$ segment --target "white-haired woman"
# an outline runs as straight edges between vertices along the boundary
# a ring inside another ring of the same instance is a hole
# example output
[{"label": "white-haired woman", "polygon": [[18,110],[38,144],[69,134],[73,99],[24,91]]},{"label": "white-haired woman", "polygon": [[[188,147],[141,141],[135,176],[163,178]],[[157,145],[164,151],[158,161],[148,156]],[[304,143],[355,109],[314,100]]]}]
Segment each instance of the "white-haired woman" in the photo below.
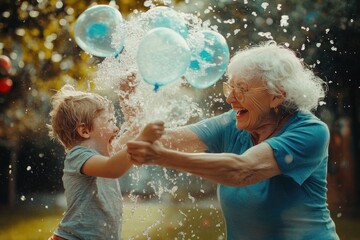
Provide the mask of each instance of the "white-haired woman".
[{"label": "white-haired woman", "polygon": [[[326,182],[328,155],[329,135],[328,126],[310,112],[316,109],[321,99],[325,96],[326,84],[319,78],[289,49],[271,41],[238,52],[231,60],[228,69],[229,81],[224,83],[224,93],[227,103],[231,104],[232,110],[219,116],[207,119],[195,124],[173,130],[168,130],[162,141],[169,149],[157,143],[154,144],[138,141],[128,143],[128,152],[133,160],[139,164],[155,164],[188,172],[218,183],[218,195],[226,223],[226,235],[229,240],[263,239],[286,240],[331,240],[338,239],[333,221],[330,216],[326,201]],[[185,153],[188,152],[204,152],[208,153]]]}]

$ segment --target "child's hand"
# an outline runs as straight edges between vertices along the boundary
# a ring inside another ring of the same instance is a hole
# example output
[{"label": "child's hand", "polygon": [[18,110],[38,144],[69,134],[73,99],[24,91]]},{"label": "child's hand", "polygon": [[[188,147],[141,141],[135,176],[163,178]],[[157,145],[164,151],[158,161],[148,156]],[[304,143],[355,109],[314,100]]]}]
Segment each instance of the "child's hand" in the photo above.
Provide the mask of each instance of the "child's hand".
[{"label": "child's hand", "polygon": [[145,141],[152,143],[158,139],[163,135],[164,131],[164,122],[160,121],[154,121],[156,122],[152,122],[146,125],[136,140]]}]

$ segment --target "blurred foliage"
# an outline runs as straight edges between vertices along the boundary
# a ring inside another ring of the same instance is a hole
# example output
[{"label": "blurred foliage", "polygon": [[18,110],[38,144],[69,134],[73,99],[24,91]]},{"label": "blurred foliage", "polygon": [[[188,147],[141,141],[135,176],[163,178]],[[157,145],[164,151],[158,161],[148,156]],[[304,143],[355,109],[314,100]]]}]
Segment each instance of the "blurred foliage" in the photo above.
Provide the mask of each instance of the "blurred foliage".
[{"label": "blurred foliage", "polygon": [[83,90],[93,88],[87,77],[95,70],[94,65],[101,60],[90,56],[77,47],[73,37],[73,28],[77,17],[86,9],[93,4],[109,4],[118,6],[124,17],[135,9],[144,9],[143,1],[110,1],[77,1],[71,0],[61,1],[57,0],[41,1],[2,1],[0,8],[0,53],[9,56],[12,60],[13,65],[11,77],[14,83],[13,88],[9,94],[0,95],[0,123],[2,127],[0,131],[0,137],[16,143],[23,134],[32,131],[37,132],[47,130],[44,128],[49,110],[49,99],[53,89],[57,90],[66,83],[70,83]]}]

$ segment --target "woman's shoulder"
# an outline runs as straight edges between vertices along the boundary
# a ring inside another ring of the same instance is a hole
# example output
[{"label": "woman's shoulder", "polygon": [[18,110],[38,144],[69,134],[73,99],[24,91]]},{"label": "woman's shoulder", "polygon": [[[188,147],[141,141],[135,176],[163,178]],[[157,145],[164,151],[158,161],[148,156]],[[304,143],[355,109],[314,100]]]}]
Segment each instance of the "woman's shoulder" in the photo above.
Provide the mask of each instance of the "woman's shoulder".
[{"label": "woman's shoulder", "polygon": [[314,134],[318,134],[319,136],[324,137],[329,135],[329,129],[326,123],[324,122],[311,112],[305,112],[299,111],[294,114],[289,120],[287,124],[284,129],[284,132],[292,131],[301,132],[306,132],[312,135]]},{"label": "woman's shoulder", "polygon": [[296,112],[290,120],[290,125],[294,124],[303,125],[315,125],[322,126],[326,128],[327,128],[327,124],[317,117],[317,116],[310,112],[306,112],[300,111],[298,112]]}]

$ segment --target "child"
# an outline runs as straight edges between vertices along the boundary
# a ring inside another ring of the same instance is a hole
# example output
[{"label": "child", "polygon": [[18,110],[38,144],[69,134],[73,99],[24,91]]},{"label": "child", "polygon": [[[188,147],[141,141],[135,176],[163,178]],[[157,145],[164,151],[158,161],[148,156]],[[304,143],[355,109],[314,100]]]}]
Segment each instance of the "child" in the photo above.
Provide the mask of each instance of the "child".
[{"label": "child", "polygon": [[[119,129],[115,124],[114,111],[112,102],[97,94],[77,91],[70,85],[66,85],[52,97],[51,123],[49,136],[58,140],[65,147],[66,153],[62,178],[67,202],[67,209],[64,216],[55,233],[49,240],[66,239],[121,239],[122,199],[118,178],[122,176],[131,168],[132,164],[128,157],[125,148],[116,152],[110,156],[113,149],[111,143],[118,133]],[[139,135],[137,139],[152,142],[159,138],[162,134],[164,129],[163,122],[158,121],[148,124]]]}]

